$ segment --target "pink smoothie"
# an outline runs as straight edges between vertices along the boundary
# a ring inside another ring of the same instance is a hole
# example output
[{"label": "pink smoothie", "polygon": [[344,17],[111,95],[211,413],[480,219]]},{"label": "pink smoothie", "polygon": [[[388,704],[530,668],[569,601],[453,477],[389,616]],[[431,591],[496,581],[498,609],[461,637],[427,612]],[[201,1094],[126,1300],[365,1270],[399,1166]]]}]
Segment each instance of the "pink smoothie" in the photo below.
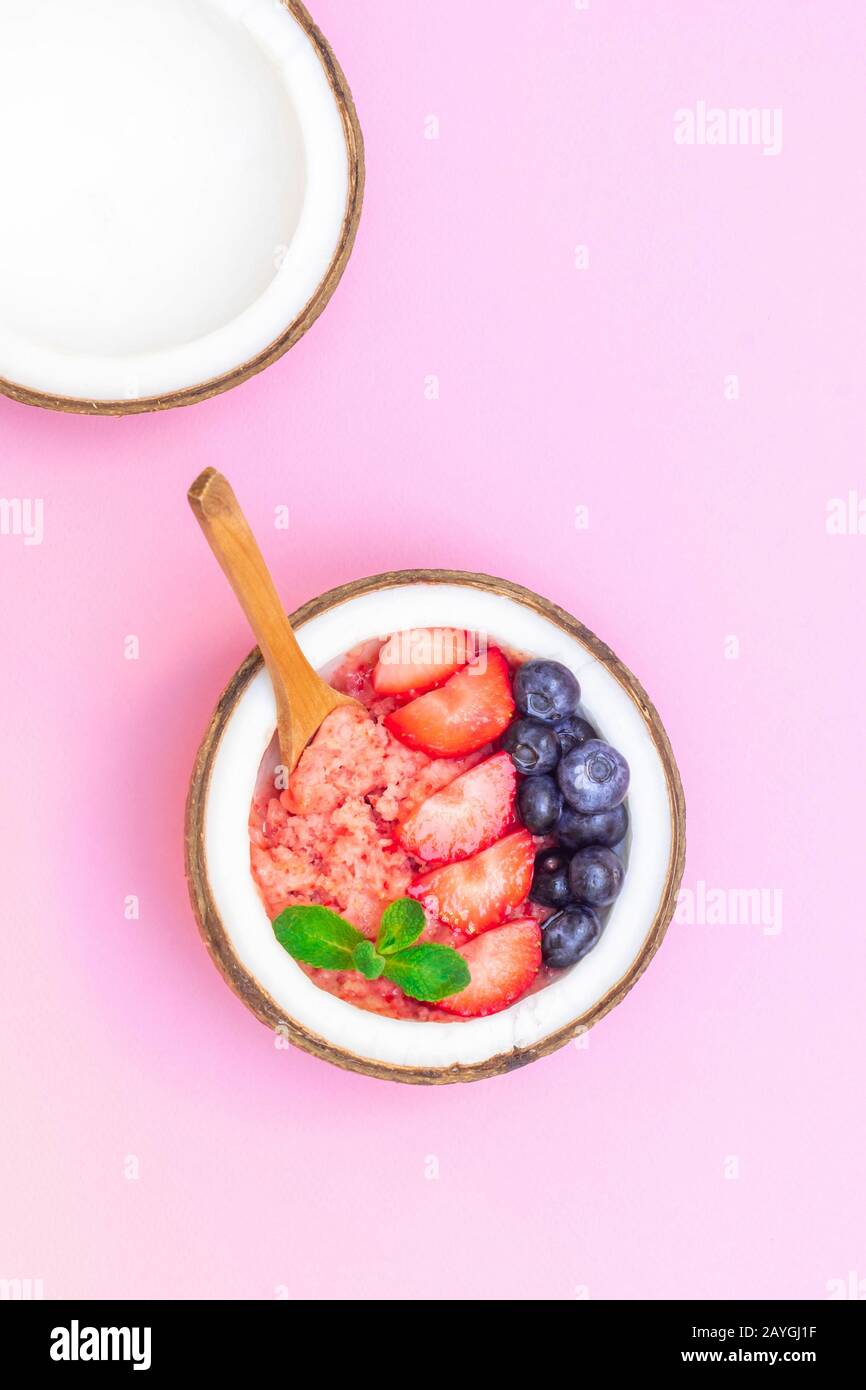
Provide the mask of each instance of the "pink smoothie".
[{"label": "pink smoothie", "polygon": [[[386,904],[404,895],[417,874],[427,868],[404,851],[395,838],[395,828],[416,806],[491,753],[489,746],[462,758],[433,758],[400,744],[381,723],[400,701],[375,695],[370,678],[380,644],[367,642],[352,650],[329,679],[332,685],[358,699],[367,711],[346,705],[329,714],[282,791],[274,782],[280,756],[275,741],[263,762],[250,814],[251,861],[253,874],[271,921],[288,905],[315,903],[334,909],[373,939]],[[409,998],[384,978],[369,982],[356,972],[332,971],[302,966],[318,986],[365,1009],[403,1019],[455,1022],[455,1015]],[[428,914],[422,938],[458,947],[470,938]],[[545,910],[525,902],[510,915],[545,917]]]}]

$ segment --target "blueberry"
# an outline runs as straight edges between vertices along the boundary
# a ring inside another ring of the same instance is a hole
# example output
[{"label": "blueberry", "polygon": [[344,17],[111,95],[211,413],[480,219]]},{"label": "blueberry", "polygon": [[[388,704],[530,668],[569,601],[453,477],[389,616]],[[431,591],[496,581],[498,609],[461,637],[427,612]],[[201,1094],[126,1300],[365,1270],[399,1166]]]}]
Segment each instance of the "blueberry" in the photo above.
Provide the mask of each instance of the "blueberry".
[{"label": "blueberry", "polygon": [[599,739],[591,739],[573,749],[560,761],[557,774],[560,787],[566,799],[575,810],[585,814],[612,810],[624,800],[629,786],[629,770],[627,762],[617,750]]},{"label": "blueberry", "polygon": [[535,859],[534,871],[529,897],[532,901],[548,907],[562,907],[571,901],[572,897],[569,886],[569,855],[557,849],[541,850]]},{"label": "blueberry", "polygon": [[548,775],[526,777],[520,782],[517,793],[517,804],[520,818],[527,829],[534,834],[543,835],[551,831],[562,813],[562,795],[553,777]]},{"label": "blueberry", "polygon": [[545,965],[555,969],[562,969],[574,964],[585,956],[598,941],[602,928],[599,918],[592,908],[582,903],[567,907],[547,920],[543,925],[542,954]]},{"label": "blueberry", "polygon": [[554,726],[560,744],[561,754],[565,754],[589,739],[594,739],[598,737],[597,732],[587,720],[573,713],[564,719],[558,721]]},{"label": "blueberry", "polygon": [[552,728],[536,719],[523,718],[511,723],[502,740],[502,747],[510,754],[517,771],[525,775],[547,773],[554,769],[560,757],[560,744],[557,736]]},{"label": "blueberry", "polygon": [[569,882],[572,898],[596,908],[608,906],[614,901],[621,889],[625,873],[623,863],[610,848],[599,846],[589,846],[578,851],[572,858],[569,869]]},{"label": "blueberry", "polygon": [[552,832],[563,845],[573,849],[581,849],[588,845],[598,845],[610,847],[619,844],[626,834],[628,823],[628,815],[625,805],[622,803],[612,810],[584,815],[566,804]]},{"label": "blueberry", "polygon": [[518,709],[521,713],[551,724],[576,712],[580,699],[580,688],[577,680],[571,671],[559,662],[541,659],[534,659],[526,662],[517,669],[513,684],[514,696]]}]

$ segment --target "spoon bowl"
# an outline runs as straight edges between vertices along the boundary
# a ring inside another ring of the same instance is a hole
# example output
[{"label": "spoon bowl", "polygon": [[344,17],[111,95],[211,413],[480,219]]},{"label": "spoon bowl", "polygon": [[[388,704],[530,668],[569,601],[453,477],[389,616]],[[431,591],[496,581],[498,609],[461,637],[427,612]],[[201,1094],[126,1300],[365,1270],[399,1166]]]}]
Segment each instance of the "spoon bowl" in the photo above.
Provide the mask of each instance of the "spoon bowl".
[{"label": "spoon bowl", "polygon": [[282,763],[288,774],[294,769],[304,749],[328,714],[340,705],[358,703],[327,685],[309,664],[300,649],[261,552],[226,477],[209,467],[193,482],[188,493],[189,503],[218,561],[229,580],[255,634],[274,689],[277,711],[277,726]]}]

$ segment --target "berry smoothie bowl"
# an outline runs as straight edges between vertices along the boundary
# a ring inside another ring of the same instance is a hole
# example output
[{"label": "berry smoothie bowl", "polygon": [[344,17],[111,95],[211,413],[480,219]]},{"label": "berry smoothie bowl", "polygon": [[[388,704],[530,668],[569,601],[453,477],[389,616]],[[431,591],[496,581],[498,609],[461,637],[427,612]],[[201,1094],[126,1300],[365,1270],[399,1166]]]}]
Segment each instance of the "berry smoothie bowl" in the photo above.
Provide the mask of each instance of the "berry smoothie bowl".
[{"label": "berry smoothie bowl", "polygon": [[673,913],[685,850],[685,812],[679,776],[661,721],[634,677],[592,633],[553,604],[507,581],[458,572],[410,571],[368,578],[321,596],[291,616],[306,658],[336,688],[354,699],[330,713],[290,774],[279,762],[273,689],[256,650],[236,673],[219,702],[195,764],[187,811],[187,869],[193,903],[206,944],[229,984],[263,1022],[312,1054],[375,1077],[427,1084],[481,1079],[527,1063],[563,1045],[618,1003],[649,963]]}]

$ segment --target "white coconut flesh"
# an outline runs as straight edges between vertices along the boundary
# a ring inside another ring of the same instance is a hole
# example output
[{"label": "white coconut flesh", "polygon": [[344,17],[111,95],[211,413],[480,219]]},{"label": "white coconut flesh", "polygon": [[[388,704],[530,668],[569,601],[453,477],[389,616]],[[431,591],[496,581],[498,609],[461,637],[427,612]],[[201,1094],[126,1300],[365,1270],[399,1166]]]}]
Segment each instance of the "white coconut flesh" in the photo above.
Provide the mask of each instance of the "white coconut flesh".
[{"label": "white coconut flesh", "polygon": [[216,750],[206,804],[204,840],[207,874],[217,912],[236,956],[285,1016],[338,1049],[374,1063],[403,1067],[436,1068],[477,1064],[504,1053],[540,1044],[585,1014],[622,980],[640,954],[663,898],[673,839],[673,824],[663,764],[640,711],[626,690],[581,642],[538,613],[511,598],[457,584],[417,584],[360,595],[308,621],[297,632],[303,650],[316,669],[329,669],[336,658],[365,638],[415,626],[460,626],[494,635],[510,647],[562,661],[579,676],[585,710],[601,734],[623,752],[630,765],[628,872],[598,945],[580,962],[545,987],[490,1018],[439,1024],[395,1020],[365,1011],[318,988],[276,941],[251,873],[248,816],[260,763],[274,733],[276,718],[273,691],[265,670],[256,674],[237,701]]},{"label": "white coconut flesh", "polygon": [[0,128],[4,130],[3,207],[0,222],[0,377],[33,391],[98,402],[149,398],[187,389],[230,372],[254,358],[283,334],[317,292],[340,243],[349,186],[348,154],[341,116],[319,54],[290,10],[272,0],[0,0]]}]

